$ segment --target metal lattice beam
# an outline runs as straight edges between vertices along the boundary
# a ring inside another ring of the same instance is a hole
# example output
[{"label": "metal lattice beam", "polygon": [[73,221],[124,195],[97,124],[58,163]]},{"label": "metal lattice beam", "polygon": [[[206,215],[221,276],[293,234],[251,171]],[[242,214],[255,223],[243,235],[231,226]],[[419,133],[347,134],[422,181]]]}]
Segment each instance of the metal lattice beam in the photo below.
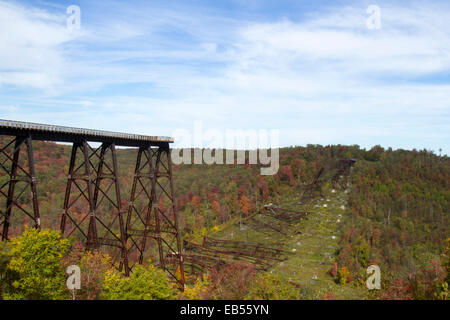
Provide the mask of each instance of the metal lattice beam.
[{"label": "metal lattice beam", "polygon": [[111,255],[116,266],[127,274],[129,273],[126,245],[125,226],[123,219],[124,214],[122,210],[119,185],[115,144],[103,143],[98,149],[92,149],[86,141],[82,143],[73,143],[63,210],[60,228],[64,236],[77,235],[79,240],[85,242],[87,250],[97,250],[103,247],[109,247],[105,251]]},{"label": "metal lattice beam", "polygon": [[[166,147],[153,148],[149,147],[139,149],[137,157],[135,171],[127,215],[126,232],[129,245],[129,256],[133,256],[137,252],[138,258],[133,262],[142,264],[152,253],[157,256],[159,266],[163,269],[179,284],[181,289],[184,288],[184,268],[177,214],[175,205],[170,148]],[[147,250],[150,241],[154,242],[151,249]]]},{"label": "metal lattice beam", "polygon": [[[34,167],[34,162],[32,144],[32,140],[30,136],[25,137],[16,137],[0,149],[0,169],[6,175],[7,179],[0,187],[0,198],[4,198],[6,202],[4,210],[0,210],[0,226],[2,226],[2,240],[8,240],[10,226],[13,213],[13,208],[19,209],[19,212],[32,219],[34,222],[33,226],[40,229],[40,219],[37,199],[36,182]],[[22,198],[26,195],[25,192],[28,188],[31,194],[32,212],[27,208],[23,204]],[[19,162],[19,157],[23,148],[26,148],[26,158],[24,159],[25,165]],[[8,185],[8,191],[4,190]],[[10,163],[10,169],[7,168]]]}]

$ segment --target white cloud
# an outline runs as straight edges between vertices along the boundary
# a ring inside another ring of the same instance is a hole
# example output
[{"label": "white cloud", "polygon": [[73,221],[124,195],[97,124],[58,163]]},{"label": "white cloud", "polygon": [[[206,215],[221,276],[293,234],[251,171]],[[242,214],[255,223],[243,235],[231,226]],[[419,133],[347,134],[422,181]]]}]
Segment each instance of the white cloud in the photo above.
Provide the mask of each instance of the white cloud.
[{"label": "white cloud", "polygon": [[[82,34],[70,34],[65,28],[65,15],[56,15],[0,2],[0,86],[7,84],[22,88],[32,87],[45,92],[48,97],[32,96],[26,101],[11,97],[19,108],[41,105],[56,112],[43,112],[35,107],[34,118],[56,120],[61,124],[78,125],[63,121],[80,121],[80,125],[106,129],[112,124],[119,130],[155,134],[168,134],[178,127],[190,128],[194,120],[202,119],[209,127],[226,128],[282,128],[281,139],[283,144],[293,144],[331,141],[363,137],[377,144],[377,138],[399,135],[414,146],[416,136],[432,138],[449,136],[449,125],[437,123],[437,117],[447,117],[450,109],[450,86],[448,82],[423,83],[420,78],[450,73],[450,11],[446,5],[437,6],[381,6],[382,30],[366,29],[367,14],[364,6],[336,8],[308,15],[306,19],[299,21],[285,19],[271,22],[238,21],[209,12],[192,10],[184,12],[158,8],[134,8],[120,4],[111,5],[103,15],[90,12],[92,24],[82,22]],[[135,90],[140,84],[147,85],[142,90],[128,94],[126,90]],[[91,117],[84,115],[88,106]]]},{"label": "white cloud", "polygon": [[[339,78],[343,78],[347,75],[363,77],[369,77],[374,73],[385,75],[393,74],[418,75],[433,72],[450,70],[450,32],[445,21],[450,21],[450,11],[436,9],[432,11],[424,7],[411,8],[399,7],[382,7],[383,28],[379,30],[368,30],[365,24],[365,12],[362,8],[356,9],[337,9],[329,15],[323,14],[317,18],[301,22],[292,22],[288,20],[274,23],[256,23],[243,30],[236,44],[237,50],[233,52],[238,71],[248,73],[253,71],[268,70],[283,75],[288,70],[288,77],[292,73],[298,75],[302,73],[308,78],[320,72],[333,75],[338,74]],[[276,71],[281,69],[282,73]]]},{"label": "white cloud", "polygon": [[28,87],[46,90],[52,90],[64,80],[61,75],[61,71],[64,67],[65,59],[62,45],[74,38],[78,35],[66,29],[65,16],[52,14],[45,11],[33,8],[26,8],[17,4],[7,3],[0,0],[0,84],[6,84],[21,87]]}]

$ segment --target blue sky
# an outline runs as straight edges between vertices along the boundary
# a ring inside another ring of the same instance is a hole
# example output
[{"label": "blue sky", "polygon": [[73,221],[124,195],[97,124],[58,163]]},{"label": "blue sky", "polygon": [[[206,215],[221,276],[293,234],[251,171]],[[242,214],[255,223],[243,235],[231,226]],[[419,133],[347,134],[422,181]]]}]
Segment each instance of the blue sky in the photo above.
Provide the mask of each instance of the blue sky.
[{"label": "blue sky", "polygon": [[[193,130],[194,121],[201,121],[204,129],[280,129],[280,145],[331,144],[358,144],[364,148],[379,144],[385,147],[427,149],[450,154],[450,2],[444,1],[238,1],[0,1],[0,118],[155,135],[171,135],[177,129]],[[81,12],[81,29],[67,30],[68,5],[79,5]],[[367,29],[368,5],[378,5],[381,13],[381,28],[376,30]]]}]

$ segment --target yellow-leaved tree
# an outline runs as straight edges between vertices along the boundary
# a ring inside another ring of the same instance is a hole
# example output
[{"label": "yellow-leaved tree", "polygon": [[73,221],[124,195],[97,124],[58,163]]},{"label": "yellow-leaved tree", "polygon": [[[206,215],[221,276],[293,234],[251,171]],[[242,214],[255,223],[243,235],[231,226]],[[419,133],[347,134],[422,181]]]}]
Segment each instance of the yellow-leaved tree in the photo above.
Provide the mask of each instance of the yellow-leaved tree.
[{"label": "yellow-leaved tree", "polygon": [[148,266],[136,265],[129,277],[125,277],[117,272],[115,269],[111,269],[106,272],[105,279],[103,285],[103,299],[108,300],[166,300],[175,298],[175,290],[168,280],[163,270],[160,269],[150,264],[146,265]]},{"label": "yellow-leaved tree", "polygon": [[62,258],[66,255],[70,245],[69,240],[62,238],[59,231],[49,230],[39,230],[26,227],[22,235],[11,240],[10,259],[6,269],[4,295],[4,299],[24,299],[29,300],[48,299],[65,299],[69,298],[68,292],[66,288],[66,276],[62,262]]}]

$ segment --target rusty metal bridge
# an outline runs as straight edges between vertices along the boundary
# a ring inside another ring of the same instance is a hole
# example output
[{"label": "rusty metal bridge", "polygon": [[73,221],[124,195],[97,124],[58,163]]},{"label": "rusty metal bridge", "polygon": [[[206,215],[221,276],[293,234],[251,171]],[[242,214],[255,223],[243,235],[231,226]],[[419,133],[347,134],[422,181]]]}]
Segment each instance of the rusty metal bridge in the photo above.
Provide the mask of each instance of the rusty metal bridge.
[{"label": "rusty metal bridge", "polygon": [[[60,216],[60,230],[64,236],[74,236],[85,244],[87,250],[101,249],[111,255],[117,268],[127,275],[136,263],[143,263],[148,253],[148,244],[151,239],[157,243],[159,266],[163,269],[183,288],[184,284],[184,270],[181,241],[175,204],[171,157],[169,144],[173,142],[171,137],[150,136],[14,121],[0,119],[0,135],[12,137],[4,145],[0,145],[0,172],[3,172],[0,188],[0,197],[6,200],[0,207],[0,229],[2,241],[7,241],[13,215],[20,213],[30,217],[35,228],[41,228],[41,219],[38,201],[32,142],[38,140],[72,143],[72,149],[68,171],[64,201]],[[128,202],[123,202],[120,192],[116,146],[138,147],[135,169]],[[25,205],[21,200],[29,190],[31,205]],[[93,148],[88,142],[100,143],[99,147]]]}]

